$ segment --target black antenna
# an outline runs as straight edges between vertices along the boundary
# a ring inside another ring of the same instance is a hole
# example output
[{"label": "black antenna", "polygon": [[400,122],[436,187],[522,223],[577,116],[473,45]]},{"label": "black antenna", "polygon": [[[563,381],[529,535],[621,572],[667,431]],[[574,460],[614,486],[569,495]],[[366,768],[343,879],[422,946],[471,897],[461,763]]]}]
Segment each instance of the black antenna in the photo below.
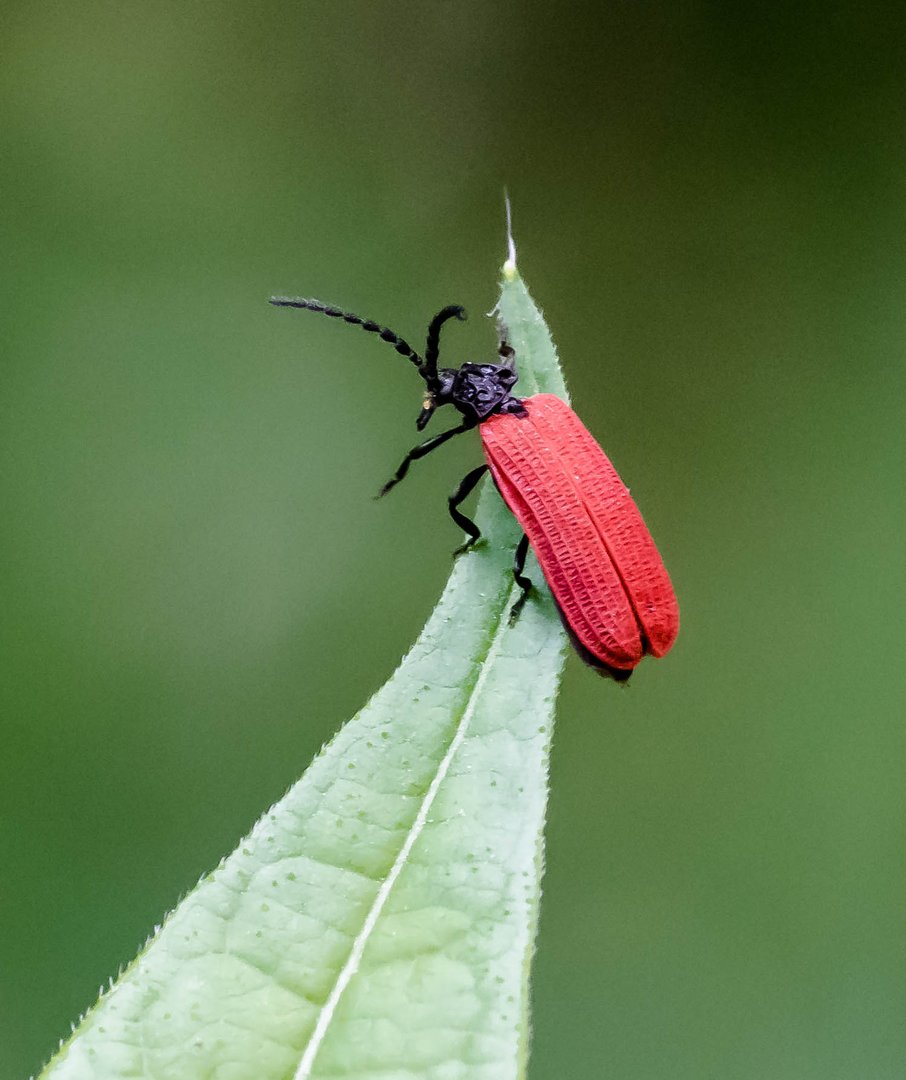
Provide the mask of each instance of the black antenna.
[{"label": "black antenna", "polygon": [[441,310],[432,320],[428,327],[425,355],[424,361],[420,369],[420,373],[428,386],[429,390],[436,391],[439,387],[437,372],[437,363],[439,352],[439,340],[440,332],[442,325],[452,317],[462,321],[466,319],[466,313],[464,307],[457,305],[449,305]]},{"label": "black antenna", "polygon": [[[332,318],[338,318],[350,324],[359,326],[366,331],[378,334],[381,339],[393,345],[396,351],[407,358],[419,369],[419,373],[427,380],[423,370],[428,362],[422,359],[408,343],[393,331],[371,320],[365,319],[314,299],[279,297],[272,297],[268,302],[274,306],[306,309],[322,313]],[[436,345],[435,343],[434,377],[436,380]],[[443,312],[431,323],[433,327]],[[448,309],[452,313],[460,309]],[[429,330],[429,344],[431,339]]]}]

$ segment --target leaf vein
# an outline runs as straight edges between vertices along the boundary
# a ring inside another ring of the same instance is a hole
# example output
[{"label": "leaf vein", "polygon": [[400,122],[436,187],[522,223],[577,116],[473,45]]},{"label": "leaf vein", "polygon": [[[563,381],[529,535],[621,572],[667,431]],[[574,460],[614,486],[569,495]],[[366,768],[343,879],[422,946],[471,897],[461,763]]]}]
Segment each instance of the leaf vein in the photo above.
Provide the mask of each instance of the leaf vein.
[{"label": "leaf vein", "polygon": [[[467,734],[484,686],[500,648],[506,630],[501,614],[498,620],[478,676],[449,745],[427,790],[395,860],[377,893],[347,958],[319,1015],[313,1033],[306,1046],[293,1080],[309,1080],[316,1056],[323,1044],[343,994],[357,971],[367,944],[394,887],[407,862],[415,844],[423,832],[433,803]],[[502,610],[508,609],[515,590],[515,586],[509,592]]]}]

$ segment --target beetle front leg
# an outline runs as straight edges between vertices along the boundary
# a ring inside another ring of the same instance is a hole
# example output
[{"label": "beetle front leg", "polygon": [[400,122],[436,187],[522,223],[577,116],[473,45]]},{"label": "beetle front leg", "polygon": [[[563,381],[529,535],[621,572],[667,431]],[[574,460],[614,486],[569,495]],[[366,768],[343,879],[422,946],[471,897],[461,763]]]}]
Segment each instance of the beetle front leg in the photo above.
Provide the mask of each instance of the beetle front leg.
[{"label": "beetle front leg", "polygon": [[405,477],[412,461],[420,459],[454,436],[471,429],[475,424],[465,422],[456,427],[432,437],[410,450],[390,480],[384,484],[376,497],[380,498],[387,494],[393,487]]}]

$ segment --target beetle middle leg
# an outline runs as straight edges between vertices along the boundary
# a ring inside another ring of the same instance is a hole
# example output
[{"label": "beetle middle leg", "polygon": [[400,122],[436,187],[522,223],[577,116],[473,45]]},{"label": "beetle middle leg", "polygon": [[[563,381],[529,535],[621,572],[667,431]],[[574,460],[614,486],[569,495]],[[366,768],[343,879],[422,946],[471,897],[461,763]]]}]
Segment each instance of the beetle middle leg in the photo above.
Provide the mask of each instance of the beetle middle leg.
[{"label": "beetle middle leg", "polygon": [[530,593],[534,587],[531,579],[523,574],[528,551],[529,544],[527,535],[523,534],[522,538],[516,548],[514,555],[513,573],[514,581],[522,590],[521,594],[514,603],[509,614],[509,622],[512,626],[518,617]]},{"label": "beetle middle leg", "polygon": [[482,464],[468,473],[462,480],[453,493],[448,497],[448,507],[450,515],[454,521],[462,530],[468,534],[469,539],[454,551],[454,558],[463,553],[475,544],[481,538],[481,532],[476,523],[458,510],[459,505],[468,497],[488,468],[487,464]]},{"label": "beetle middle leg", "polygon": [[379,492],[377,498],[383,497],[399,482],[405,477],[412,461],[420,459],[454,436],[471,429],[475,424],[464,422],[456,427],[441,433],[426,440],[409,451],[391,479],[385,483]]}]

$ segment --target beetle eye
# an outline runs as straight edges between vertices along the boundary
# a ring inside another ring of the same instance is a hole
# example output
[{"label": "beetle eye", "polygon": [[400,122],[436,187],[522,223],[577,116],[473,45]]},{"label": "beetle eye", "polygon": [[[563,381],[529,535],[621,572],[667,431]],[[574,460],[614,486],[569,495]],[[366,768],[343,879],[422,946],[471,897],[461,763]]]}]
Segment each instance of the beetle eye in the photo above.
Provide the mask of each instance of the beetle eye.
[{"label": "beetle eye", "polygon": [[503,367],[499,369],[499,375],[504,379],[509,379],[513,378],[514,373],[510,368]]}]

